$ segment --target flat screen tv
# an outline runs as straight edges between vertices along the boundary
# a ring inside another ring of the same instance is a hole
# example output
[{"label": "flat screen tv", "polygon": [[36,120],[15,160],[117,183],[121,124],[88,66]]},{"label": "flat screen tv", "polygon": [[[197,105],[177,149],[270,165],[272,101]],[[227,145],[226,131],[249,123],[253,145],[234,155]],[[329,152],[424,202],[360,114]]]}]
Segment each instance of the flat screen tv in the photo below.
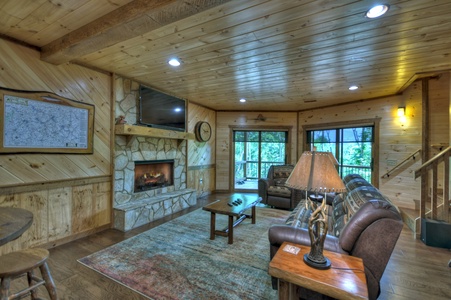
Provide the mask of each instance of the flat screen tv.
[{"label": "flat screen tv", "polygon": [[139,92],[140,101],[139,102],[139,123],[151,127],[181,131],[185,131],[186,115],[185,100],[163,93],[145,86],[141,85]]}]

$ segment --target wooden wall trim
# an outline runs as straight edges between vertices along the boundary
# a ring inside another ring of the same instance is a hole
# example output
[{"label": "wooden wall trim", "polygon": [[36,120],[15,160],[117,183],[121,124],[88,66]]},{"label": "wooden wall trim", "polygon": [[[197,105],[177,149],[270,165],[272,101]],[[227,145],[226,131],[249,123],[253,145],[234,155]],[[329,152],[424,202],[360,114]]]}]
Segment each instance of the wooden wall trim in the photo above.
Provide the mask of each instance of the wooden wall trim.
[{"label": "wooden wall trim", "polygon": [[97,176],[85,178],[75,179],[71,179],[48,182],[38,182],[34,183],[18,184],[4,187],[0,187],[0,195],[16,194],[37,191],[52,189],[62,188],[70,186],[78,186],[97,183],[110,182],[112,178],[111,174],[105,176]]},{"label": "wooden wall trim", "polygon": [[188,166],[188,171],[198,170],[207,169],[211,169],[216,167],[216,164],[210,164],[208,165],[192,166]]}]

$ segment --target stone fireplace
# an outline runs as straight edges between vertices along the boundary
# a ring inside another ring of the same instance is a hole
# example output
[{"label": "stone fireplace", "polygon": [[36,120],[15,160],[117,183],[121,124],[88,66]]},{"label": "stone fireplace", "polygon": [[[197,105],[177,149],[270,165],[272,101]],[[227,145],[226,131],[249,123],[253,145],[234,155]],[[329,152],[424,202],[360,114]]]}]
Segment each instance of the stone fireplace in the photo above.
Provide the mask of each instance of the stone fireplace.
[{"label": "stone fireplace", "polygon": [[153,160],[151,161],[135,161],[134,191],[135,193],[142,192],[148,190],[160,188],[170,186],[174,184],[174,177],[173,172],[174,164],[174,160]]},{"label": "stone fireplace", "polygon": [[[171,139],[147,137],[126,138],[125,136],[115,136],[115,163],[114,212],[114,227],[122,231],[127,231],[197,204],[196,190],[188,189],[186,185],[186,143]],[[134,185],[138,182],[138,187]]]},{"label": "stone fireplace", "polygon": [[[135,228],[194,205],[197,203],[196,189],[187,189],[187,141],[183,139],[157,137],[147,133],[142,135],[115,135],[114,164],[114,196],[113,200],[114,228],[125,231]],[[117,77],[115,116],[124,116],[127,124],[136,124],[138,119],[139,95],[139,84],[130,80]],[[172,175],[158,176],[158,173],[167,172],[162,169],[144,171],[146,177],[139,179],[147,188],[141,186],[136,189],[135,184],[136,179],[135,170],[141,168],[139,162],[150,161],[170,162]],[[154,184],[150,182],[155,180],[159,183]]]}]

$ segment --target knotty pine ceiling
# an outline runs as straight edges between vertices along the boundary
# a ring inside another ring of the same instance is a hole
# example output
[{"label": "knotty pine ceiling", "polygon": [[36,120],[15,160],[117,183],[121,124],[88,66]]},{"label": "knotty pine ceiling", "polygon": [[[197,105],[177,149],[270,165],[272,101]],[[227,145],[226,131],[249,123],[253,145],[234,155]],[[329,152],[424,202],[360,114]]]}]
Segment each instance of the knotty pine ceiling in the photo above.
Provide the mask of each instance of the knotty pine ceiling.
[{"label": "knotty pine ceiling", "polygon": [[[390,6],[389,13],[378,19],[368,19],[363,15],[376,1],[337,0],[296,0],[283,1],[251,0],[241,1],[219,0],[152,1],[136,0],[1,0],[0,5],[0,36],[36,47],[41,53],[41,59],[53,64],[75,63],[122,75],[167,93],[216,110],[296,111],[397,94],[417,78],[434,75],[451,68],[451,0],[426,1],[422,0],[382,1]],[[166,63],[172,57],[179,57],[183,64],[176,69]],[[358,85],[359,90],[348,91],[349,85]],[[242,104],[237,101],[246,97],[247,102]]]}]

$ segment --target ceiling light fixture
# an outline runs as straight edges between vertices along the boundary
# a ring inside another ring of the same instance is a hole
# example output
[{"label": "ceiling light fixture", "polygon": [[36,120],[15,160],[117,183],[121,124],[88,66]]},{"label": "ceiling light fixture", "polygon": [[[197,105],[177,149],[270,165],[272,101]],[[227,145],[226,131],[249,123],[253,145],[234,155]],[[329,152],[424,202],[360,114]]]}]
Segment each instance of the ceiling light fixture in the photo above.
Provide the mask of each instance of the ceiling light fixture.
[{"label": "ceiling light fixture", "polygon": [[169,60],[168,63],[170,65],[176,67],[181,65],[179,64],[181,64],[179,60],[175,58],[173,58]]},{"label": "ceiling light fixture", "polygon": [[389,5],[385,4],[381,4],[383,5],[378,5],[374,6],[366,12],[366,17],[373,19],[373,18],[377,18],[385,14],[389,9]]},{"label": "ceiling light fixture", "polygon": [[246,99],[242,98],[238,101],[240,101],[242,103],[246,102]]},{"label": "ceiling light fixture", "polygon": [[348,88],[348,89],[352,91],[355,90],[357,90],[359,87],[357,85],[353,85]]}]

